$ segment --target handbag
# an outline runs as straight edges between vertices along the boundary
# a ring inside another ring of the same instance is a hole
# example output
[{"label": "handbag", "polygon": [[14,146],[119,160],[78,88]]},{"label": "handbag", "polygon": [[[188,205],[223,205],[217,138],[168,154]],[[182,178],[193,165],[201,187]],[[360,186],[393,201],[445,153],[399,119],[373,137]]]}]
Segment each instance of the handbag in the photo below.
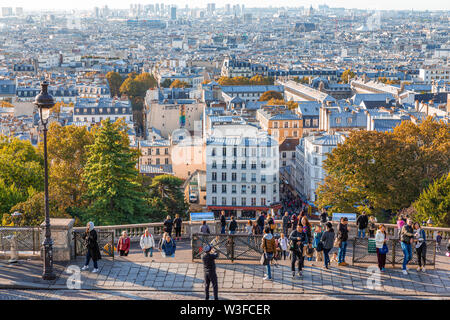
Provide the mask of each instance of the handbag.
[{"label": "handbag", "polygon": [[387,254],[389,251],[388,246],[385,244],[383,244],[383,246],[380,250],[379,248],[379,253],[382,254]]},{"label": "handbag", "polygon": [[269,263],[269,259],[268,261],[267,257],[265,253],[263,253],[260,260],[261,265],[268,265]]}]

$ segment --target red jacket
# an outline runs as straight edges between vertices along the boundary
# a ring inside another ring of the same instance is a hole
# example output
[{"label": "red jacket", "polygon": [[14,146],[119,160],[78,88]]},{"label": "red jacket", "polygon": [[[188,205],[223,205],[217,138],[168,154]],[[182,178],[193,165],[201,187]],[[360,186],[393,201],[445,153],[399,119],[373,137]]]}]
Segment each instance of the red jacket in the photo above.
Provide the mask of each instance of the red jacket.
[{"label": "red jacket", "polygon": [[130,238],[128,237],[124,239],[123,237],[120,237],[118,243],[117,247],[118,253],[121,250],[125,251],[129,251],[130,245]]}]

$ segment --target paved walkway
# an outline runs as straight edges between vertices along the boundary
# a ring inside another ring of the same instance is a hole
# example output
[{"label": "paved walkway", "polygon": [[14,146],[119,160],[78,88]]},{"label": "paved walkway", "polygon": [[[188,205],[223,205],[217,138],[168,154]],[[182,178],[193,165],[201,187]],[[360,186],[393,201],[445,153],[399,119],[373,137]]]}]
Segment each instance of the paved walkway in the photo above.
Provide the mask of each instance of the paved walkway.
[{"label": "paved walkway", "polygon": [[[238,263],[217,263],[219,291],[226,297],[259,295],[264,296],[273,295],[292,295],[298,298],[304,296],[328,299],[350,296],[361,298],[385,297],[410,298],[435,298],[450,299],[450,259],[440,254],[437,258],[437,267],[424,273],[413,270],[406,276],[402,274],[400,269],[387,269],[386,273],[380,274],[379,286],[371,280],[375,275],[365,266],[356,266],[338,267],[334,264],[328,271],[317,262],[307,262],[302,276],[293,279],[288,260],[273,268],[274,281],[263,281],[264,268],[254,262]],[[145,258],[137,249],[128,257],[108,258],[102,259],[99,263],[100,272],[96,274],[89,271],[82,271],[80,275],[80,290],[68,290],[67,284],[71,274],[65,272],[67,267],[76,268],[83,265],[83,259],[79,258],[67,265],[54,265],[58,278],[54,281],[48,282],[41,279],[42,265],[39,261],[21,261],[17,264],[8,265],[5,261],[0,261],[0,300],[4,298],[5,291],[1,289],[9,289],[12,294],[21,288],[41,292],[37,289],[45,289],[49,296],[58,297],[57,292],[72,292],[72,296],[89,297],[91,291],[92,298],[107,297],[113,298],[115,292],[118,298],[129,295],[134,296],[138,292],[145,292],[144,296],[155,298],[156,291],[169,298],[177,295],[179,299],[201,298],[203,290],[203,266],[198,262],[191,262],[190,257],[187,243],[181,246],[176,260],[162,258],[160,253],[155,253],[153,259]],[[123,295],[118,292],[129,292]]]}]

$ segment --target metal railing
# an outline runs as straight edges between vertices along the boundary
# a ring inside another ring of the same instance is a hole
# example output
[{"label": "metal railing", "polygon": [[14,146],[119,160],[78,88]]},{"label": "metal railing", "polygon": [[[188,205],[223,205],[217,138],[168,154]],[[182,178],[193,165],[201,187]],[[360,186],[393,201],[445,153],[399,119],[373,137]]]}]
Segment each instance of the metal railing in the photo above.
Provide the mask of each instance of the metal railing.
[{"label": "metal railing", "polygon": [[[101,231],[97,230],[97,240],[101,254],[109,256],[114,258],[114,253],[115,249],[114,245],[114,232],[108,231]],[[85,231],[77,231],[79,230],[73,232],[74,250],[74,257],[81,256],[85,256],[87,253],[87,249],[85,245],[85,242],[83,238]]]},{"label": "metal railing", "polygon": [[196,233],[192,235],[191,243],[192,249],[192,260],[200,259],[203,252],[203,248],[207,245],[211,246],[219,255],[218,260],[229,260],[233,261],[238,260],[259,260],[263,252],[261,248],[262,235],[243,235],[235,234],[231,235],[225,234],[206,234]]},{"label": "metal railing", "polygon": [[41,231],[39,227],[0,227],[0,252],[2,256],[8,256],[12,250],[16,250],[18,255],[35,255],[40,254],[41,244]]},{"label": "metal railing", "polygon": [[[362,238],[352,239],[353,243],[352,261],[352,265],[360,263],[377,264],[377,255],[376,250],[373,246],[369,246],[369,241],[374,241],[374,239]],[[392,239],[388,239],[387,244],[389,250],[386,256],[386,265],[390,264],[394,269],[396,265],[402,265],[403,261],[403,253],[399,239],[394,238]],[[436,259],[436,240],[426,240],[426,265],[435,267]],[[412,245],[412,258],[408,265],[418,265],[417,256],[414,245]]]}]

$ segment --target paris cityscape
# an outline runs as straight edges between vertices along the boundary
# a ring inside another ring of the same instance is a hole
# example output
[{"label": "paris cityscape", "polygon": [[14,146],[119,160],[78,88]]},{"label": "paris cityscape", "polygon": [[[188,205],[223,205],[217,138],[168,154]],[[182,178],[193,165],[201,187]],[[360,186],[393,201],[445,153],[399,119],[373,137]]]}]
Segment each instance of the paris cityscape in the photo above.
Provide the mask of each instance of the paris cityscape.
[{"label": "paris cityscape", "polygon": [[[177,1],[81,1],[77,3],[18,1],[4,0],[0,7],[0,300],[209,300],[401,300],[448,300],[450,296],[450,7],[441,1],[405,1],[370,3],[351,1]],[[176,315],[271,315],[270,305],[250,304],[248,309],[203,309],[184,305]]]}]

